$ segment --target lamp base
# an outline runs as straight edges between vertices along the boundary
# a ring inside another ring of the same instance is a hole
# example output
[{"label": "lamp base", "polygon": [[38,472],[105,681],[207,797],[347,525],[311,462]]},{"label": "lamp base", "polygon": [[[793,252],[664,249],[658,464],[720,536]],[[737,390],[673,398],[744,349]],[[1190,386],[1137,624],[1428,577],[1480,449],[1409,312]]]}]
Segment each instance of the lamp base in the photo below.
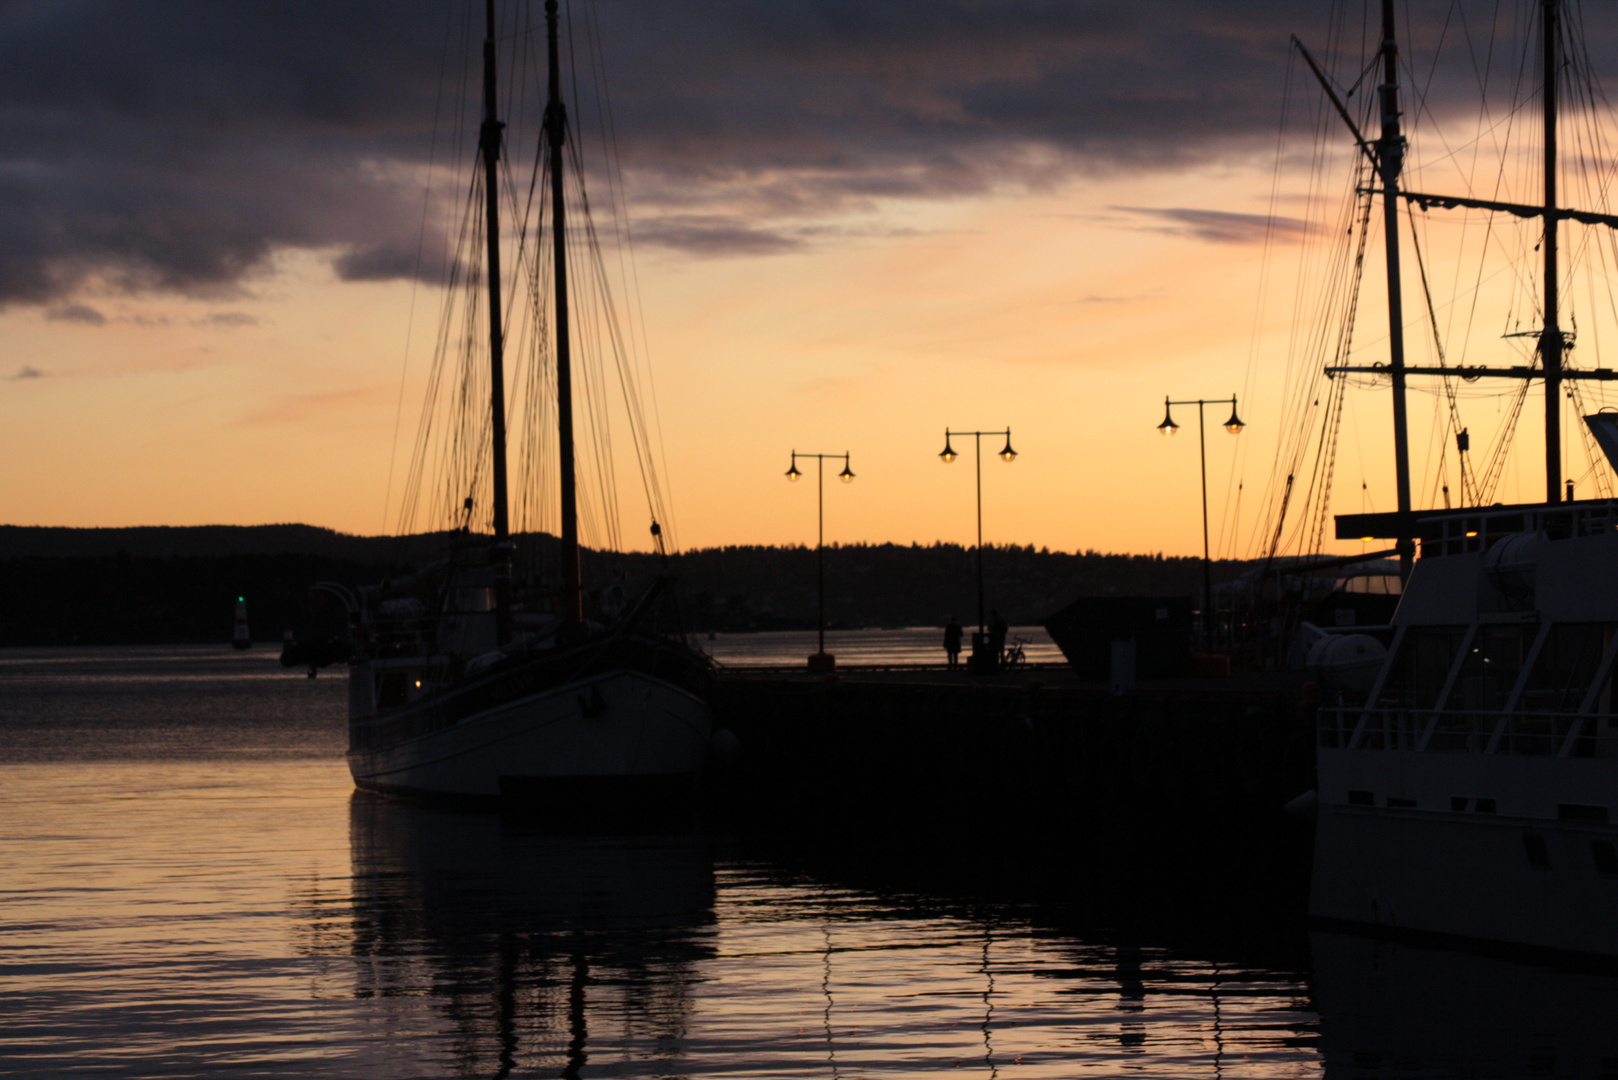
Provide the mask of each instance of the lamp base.
[{"label": "lamp base", "polygon": [[819,652],[808,657],[808,670],[812,672],[829,672],[835,670],[835,656],[829,653]]},{"label": "lamp base", "polygon": [[968,672],[972,674],[984,675],[999,673],[999,658],[990,641],[990,636],[986,633],[973,632],[972,637],[972,648],[967,663]]}]

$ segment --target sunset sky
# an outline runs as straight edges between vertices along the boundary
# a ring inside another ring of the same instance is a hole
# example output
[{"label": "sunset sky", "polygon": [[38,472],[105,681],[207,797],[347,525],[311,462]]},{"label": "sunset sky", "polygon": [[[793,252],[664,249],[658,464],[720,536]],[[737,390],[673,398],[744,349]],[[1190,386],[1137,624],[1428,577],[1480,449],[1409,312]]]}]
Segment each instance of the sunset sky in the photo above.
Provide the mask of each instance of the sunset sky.
[{"label": "sunset sky", "polygon": [[[1290,33],[1320,47],[1352,25],[1334,70],[1348,84],[1360,65],[1361,3],[1146,3],[598,3],[591,10],[601,29],[679,544],[814,542],[814,487],[783,481],[790,451],[851,453],[857,482],[826,489],[828,541],[972,541],[972,457],[940,464],[944,428],[1012,428],[1017,462],[984,461],[985,539],[1062,548],[1200,554],[1195,409],[1176,409],[1180,438],[1158,437],[1163,398],[1241,397],[1242,436],[1209,430],[1209,494],[1218,554],[1250,555],[1281,432],[1299,245],[1327,243],[1305,223],[1331,213],[1309,199],[1311,136],[1296,128],[1276,161],[1281,108],[1316,110],[1320,96],[1288,59]],[[147,4],[107,1],[0,5],[0,522],[81,526],[301,522],[372,535],[393,530],[440,293],[415,278],[429,160],[452,191],[471,154],[446,164],[439,72],[459,65],[468,1]],[[1334,483],[1336,512],[1393,508],[1386,389],[1350,394]],[[1457,182],[1443,163],[1479,126],[1464,85],[1444,91],[1436,78],[1411,140],[1435,184]],[[1432,74],[1434,47],[1481,41],[1495,5],[1400,1],[1420,77]],[[1477,315],[1467,362],[1511,363],[1498,335],[1532,290],[1520,273],[1476,286],[1481,308],[1500,289],[1501,309]],[[1540,497],[1536,387],[1499,499]],[[1357,343],[1370,363],[1386,333],[1380,274],[1368,272]],[[1463,292],[1460,266],[1433,211],[1431,273],[1445,301]],[[1599,74],[1614,56],[1618,16],[1591,6],[1588,43]],[[1579,363],[1597,362],[1605,279],[1589,292]],[[1499,397],[1463,401],[1476,440],[1498,421]],[[1435,396],[1414,396],[1418,448],[1427,446]],[[624,494],[625,538],[640,546],[645,514]],[[1338,129],[1327,129],[1345,190],[1352,148]],[[1567,475],[1593,486],[1582,448],[1569,443]],[[1413,284],[1407,294],[1414,340],[1430,333]],[[1509,196],[1539,197],[1526,179]]]}]

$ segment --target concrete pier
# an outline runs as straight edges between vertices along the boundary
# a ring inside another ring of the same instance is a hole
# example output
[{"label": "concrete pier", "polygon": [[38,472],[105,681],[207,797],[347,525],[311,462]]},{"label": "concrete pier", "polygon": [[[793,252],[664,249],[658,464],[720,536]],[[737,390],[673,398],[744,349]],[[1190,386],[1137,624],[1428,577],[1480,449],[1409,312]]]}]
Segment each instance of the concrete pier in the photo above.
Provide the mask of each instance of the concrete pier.
[{"label": "concrete pier", "polygon": [[879,817],[894,824],[922,822],[1037,822],[1077,826],[1113,819],[1191,823],[1275,822],[1286,802],[1314,785],[1313,704],[1301,678],[1284,675],[1165,681],[1115,696],[1105,686],[1077,681],[1060,668],[984,677],[924,669],[846,670],[830,677],[783,671],[733,670],[722,675],[715,695],[719,725],[735,732],[741,751],[726,786],[731,800],[748,813]]}]

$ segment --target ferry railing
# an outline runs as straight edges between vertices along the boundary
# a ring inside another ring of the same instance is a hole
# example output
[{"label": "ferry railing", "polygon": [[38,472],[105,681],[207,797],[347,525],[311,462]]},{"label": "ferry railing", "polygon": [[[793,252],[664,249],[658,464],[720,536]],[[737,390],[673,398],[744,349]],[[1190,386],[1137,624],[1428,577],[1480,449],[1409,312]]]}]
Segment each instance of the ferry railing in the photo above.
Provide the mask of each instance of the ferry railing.
[{"label": "ferry railing", "polygon": [[1520,507],[1507,510],[1444,514],[1437,522],[1437,534],[1426,538],[1422,545],[1423,557],[1440,556],[1487,550],[1500,540],[1515,534],[1541,532],[1552,540],[1606,534],[1618,529],[1618,502],[1606,500],[1579,504],[1570,503],[1536,507]]},{"label": "ferry railing", "polygon": [[1618,716],[1602,713],[1502,712],[1430,710],[1353,707],[1322,707],[1318,712],[1318,744],[1321,748],[1436,753],[1505,754],[1521,756],[1568,757],[1618,757]]}]

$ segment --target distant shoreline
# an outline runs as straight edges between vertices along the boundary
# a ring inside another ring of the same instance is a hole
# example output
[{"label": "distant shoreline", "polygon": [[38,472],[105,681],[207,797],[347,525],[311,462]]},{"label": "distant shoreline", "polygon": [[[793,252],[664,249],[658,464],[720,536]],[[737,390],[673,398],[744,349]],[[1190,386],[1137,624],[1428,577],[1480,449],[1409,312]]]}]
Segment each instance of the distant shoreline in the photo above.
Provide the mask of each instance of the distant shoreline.
[{"label": "distant shoreline", "polygon": [[[311,599],[308,587],[316,581],[333,581],[357,588],[437,558],[452,534],[363,538],[305,525],[91,528],[0,526],[0,646],[198,644],[229,640],[235,600],[245,596],[254,640],[269,645],[288,627],[303,633],[342,634],[344,613],[329,599]],[[664,560],[650,553],[584,552],[587,588],[616,581],[633,590],[666,568],[675,575],[683,616],[693,631],[742,632],[813,629],[819,614],[815,549],[737,545],[684,552]],[[831,629],[942,626],[953,613],[965,624],[976,620],[976,554],[967,546],[939,545],[829,545],[825,552],[826,618]],[[985,602],[1014,624],[1037,625],[1079,595],[1193,596],[1200,588],[1201,562],[1198,558],[1058,552],[1008,544],[985,548]],[[542,576],[556,538],[538,534],[517,538],[518,553]],[[1231,561],[1216,565],[1216,580],[1231,576],[1245,565]]]}]

